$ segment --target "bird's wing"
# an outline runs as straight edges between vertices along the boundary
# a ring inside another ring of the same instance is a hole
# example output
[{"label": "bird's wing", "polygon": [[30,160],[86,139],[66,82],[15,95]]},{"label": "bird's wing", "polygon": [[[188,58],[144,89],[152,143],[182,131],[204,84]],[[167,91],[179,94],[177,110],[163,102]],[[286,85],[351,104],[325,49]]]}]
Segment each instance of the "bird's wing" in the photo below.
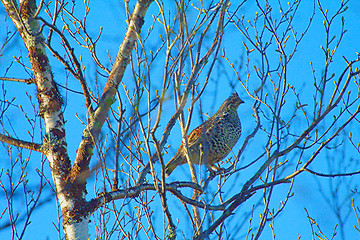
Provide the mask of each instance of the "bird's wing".
[{"label": "bird's wing", "polygon": [[206,134],[207,138],[209,138],[209,139],[213,137],[218,134],[219,134],[219,125],[221,120],[217,118],[213,118],[211,122],[209,122],[209,126],[206,128],[206,132],[203,134]]},{"label": "bird's wing", "polygon": [[196,128],[188,135],[188,139],[189,147],[193,146],[200,143],[202,139],[202,135],[204,131],[204,124],[202,124]]}]

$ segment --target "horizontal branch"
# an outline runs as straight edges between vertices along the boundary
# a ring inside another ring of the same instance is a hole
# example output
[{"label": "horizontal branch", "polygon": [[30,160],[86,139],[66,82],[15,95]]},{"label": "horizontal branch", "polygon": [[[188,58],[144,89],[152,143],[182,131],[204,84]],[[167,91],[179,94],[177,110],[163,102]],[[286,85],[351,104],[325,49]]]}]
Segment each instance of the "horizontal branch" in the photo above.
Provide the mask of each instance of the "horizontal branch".
[{"label": "horizontal branch", "polygon": [[[19,78],[12,78],[4,77],[0,77],[0,80],[7,81],[20,82],[30,84],[35,83],[35,79],[33,78],[25,78],[27,79]],[[56,83],[57,86],[61,86],[60,87],[65,89],[74,93],[81,94],[83,94],[83,92],[78,92],[80,91],[73,90],[58,83]]]},{"label": "horizontal branch", "polygon": [[25,148],[31,150],[37,151],[38,152],[43,153],[42,149],[42,145],[37,143],[29,142],[25,141],[15,138],[11,137],[1,134],[0,135],[0,141],[4,142],[5,143],[18,147]]},{"label": "horizontal branch", "polygon": [[262,184],[254,187],[249,188],[247,192],[250,193],[254,192],[260,189],[268,188],[272,186],[274,186],[280,184],[286,183],[290,183],[292,182],[288,179],[281,179],[267,183]]},{"label": "horizontal branch", "polygon": [[[166,185],[166,189],[177,197],[182,201],[188,204],[207,210],[224,211],[228,205],[232,202],[237,201],[241,198],[244,200],[248,199],[254,193],[245,194],[246,197],[244,198],[238,194],[231,198],[231,201],[227,201],[220,205],[216,205],[214,206],[206,204],[200,201],[196,201],[183,195],[177,188],[189,187],[198,191],[203,192],[203,189],[199,185],[192,182],[173,182]],[[134,198],[138,196],[143,191],[149,191],[147,190],[157,191],[155,185],[151,184],[143,184],[121,190],[111,191],[112,192],[101,193],[99,197],[93,199],[88,202],[87,213],[90,214],[103,205],[117,199]],[[159,184],[159,188],[161,188],[161,184]]]},{"label": "horizontal branch", "polygon": [[[102,205],[114,200],[121,199],[130,198],[134,198],[138,196],[142,191],[152,190],[156,191],[157,190],[153,184],[141,184],[143,185],[138,185],[134,187],[127,188],[122,190],[118,190],[104,193],[101,193],[99,197],[93,199],[88,202],[88,211],[87,209],[88,215],[92,213],[97,209],[102,206]],[[199,191],[203,192],[202,188],[197,184],[190,182],[175,182],[167,184],[166,185],[166,189],[171,192],[175,189],[185,187],[189,187]],[[160,189],[161,188],[161,184],[159,184]]]},{"label": "horizontal branch", "polygon": [[182,194],[181,192],[174,188],[173,188],[168,189],[167,187],[167,190],[174,194],[177,197],[182,201],[193,206],[208,210],[217,210],[217,211],[221,210],[221,211],[225,210],[225,207],[227,207],[223,204],[215,206],[209,205],[206,204],[200,201],[194,200],[187,197]]},{"label": "horizontal branch", "polygon": [[0,77],[0,80],[7,81],[22,82],[29,84],[35,83],[34,82],[34,78],[25,78],[27,79],[19,78],[12,78],[4,77]]},{"label": "horizontal branch", "polygon": [[360,170],[358,171],[348,173],[344,173],[330,174],[321,173],[311,170],[307,168],[304,168],[304,171],[308,172],[314,175],[324,177],[333,177],[331,178],[338,177],[351,176],[360,174]]}]

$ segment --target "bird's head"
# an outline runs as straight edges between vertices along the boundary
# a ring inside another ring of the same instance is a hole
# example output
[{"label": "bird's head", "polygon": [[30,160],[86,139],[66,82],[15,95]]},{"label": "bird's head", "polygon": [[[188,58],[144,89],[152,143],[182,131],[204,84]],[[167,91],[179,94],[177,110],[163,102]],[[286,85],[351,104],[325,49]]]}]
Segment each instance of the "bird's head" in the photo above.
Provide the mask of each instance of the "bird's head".
[{"label": "bird's head", "polygon": [[232,111],[236,111],[240,104],[244,103],[244,101],[240,99],[237,93],[235,91],[228,99],[227,98],[219,109],[219,111],[226,111],[225,109],[231,110]]}]

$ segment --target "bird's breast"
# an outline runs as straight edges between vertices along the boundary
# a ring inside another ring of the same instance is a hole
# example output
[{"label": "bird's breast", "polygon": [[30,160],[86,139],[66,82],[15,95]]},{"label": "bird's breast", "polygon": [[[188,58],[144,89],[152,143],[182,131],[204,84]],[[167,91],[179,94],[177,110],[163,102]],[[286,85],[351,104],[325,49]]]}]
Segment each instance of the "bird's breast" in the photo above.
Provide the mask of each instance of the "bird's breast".
[{"label": "bird's breast", "polygon": [[210,148],[210,154],[211,162],[215,162],[220,160],[226,156],[231,150],[237,142],[241,134],[241,124],[238,116],[234,114],[233,116],[229,115],[225,116],[222,118],[216,119],[212,122],[212,126],[207,129],[209,129],[206,133],[206,139],[208,140]]}]

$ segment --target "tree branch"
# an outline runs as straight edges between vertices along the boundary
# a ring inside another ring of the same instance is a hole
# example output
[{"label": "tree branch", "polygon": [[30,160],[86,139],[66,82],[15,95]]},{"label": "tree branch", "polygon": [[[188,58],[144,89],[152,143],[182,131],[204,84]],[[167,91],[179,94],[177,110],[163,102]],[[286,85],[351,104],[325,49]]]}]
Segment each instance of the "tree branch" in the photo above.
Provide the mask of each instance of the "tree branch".
[{"label": "tree branch", "polygon": [[25,148],[31,150],[37,151],[38,152],[43,153],[42,146],[41,144],[30,142],[25,141],[15,138],[1,134],[0,135],[0,141],[18,147]]},{"label": "tree branch", "polygon": [[94,113],[89,116],[89,123],[87,127],[84,131],[83,138],[78,149],[76,158],[71,171],[71,177],[72,181],[75,181],[77,177],[84,171],[88,170],[91,157],[95,144],[101,131],[103,125],[109,114],[110,107],[115,101],[115,95],[124,75],[126,68],[129,63],[131,57],[131,53],[144,22],[144,17],[149,7],[153,0],[139,0],[136,5],[133,13],[131,19],[127,32],[121,45],[109,77],[98,105]]},{"label": "tree branch", "polygon": [[19,78],[12,78],[4,77],[0,77],[0,80],[7,81],[22,82],[29,84],[35,83],[34,82],[34,78],[29,78],[25,79]]},{"label": "tree branch", "polygon": [[336,177],[351,176],[360,174],[360,170],[358,171],[347,173],[328,174],[321,173],[311,170],[307,168],[305,168],[304,171],[308,172],[314,175],[324,177],[329,177],[333,178]]},{"label": "tree branch", "polygon": [[[97,209],[103,205],[111,201],[119,199],[129,198],[133,198],[137,197],[140,193],[140,192],[150,190],[156,191],[156,189],[155,185],[151,184],[144,184],[133,187],[127,188],[122,190],[118,190],[104,193],[101,193],[99,197],[96,198],[89,201],[87,205],[87,214],[91,214]],[[166,184],[166,189],[170,191],[171,191],[177,188],[189,187],[197,190],[202,192],[203,191],[201,187],[197,184],[195,184],[191,182],[172,182],[174,183]],[[161,185],[158,186],[161,188]]]}]

